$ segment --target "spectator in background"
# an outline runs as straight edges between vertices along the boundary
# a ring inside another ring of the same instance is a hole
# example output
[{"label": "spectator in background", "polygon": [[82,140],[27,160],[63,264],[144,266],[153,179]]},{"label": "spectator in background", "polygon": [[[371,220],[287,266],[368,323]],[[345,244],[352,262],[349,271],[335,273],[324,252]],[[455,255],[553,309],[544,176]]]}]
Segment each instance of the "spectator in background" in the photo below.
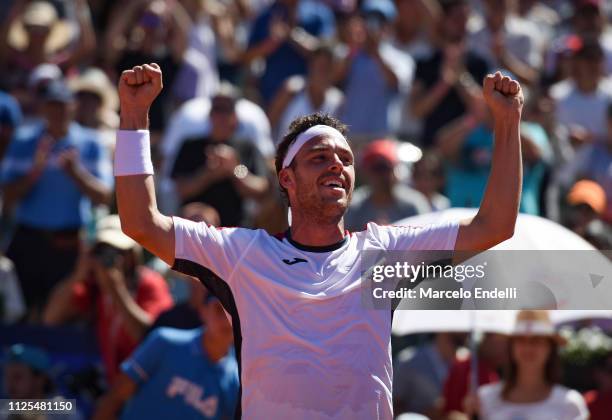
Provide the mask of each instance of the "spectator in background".
[{"label": "spectator in background", "polygon": [[0,179],[6,203],[16,203],[15,216],[17,227],[7,251],[7,256],[14,262],[28,308],[34,316],[42,307],[54,285],[71,272],[77,259],[79,248],[79,230],[90,221],[91,204],[109,204],[112,200],[110,158],[95,133],[73,122],[75,110],[74,99],[68,87],[60,80],[49,84],[43,94],[44,123],[19,131],[10,145],[3,163]]},{"label": "spectator in background", "polygon": [[175,183],[177,193],[183,205],[195,201],[208,204],[217,210],[221,217],[221,224],[225,226],[239,226],[244,222],[245,216],[244,202],[248,198],[260,198],[269,190],[266,163],[252,143],[235,137],[238,125],[236,111],[237,91],[230,85],[224,83],[213,99],[210,112],[211,132],[207,136],[188,139],[182,144],[171,172],[171,176]]},{"label": "spectator in background", "polygon": [[20,107],[16,100],[10,95],[4,92],[0,91],[0,164],[2,161],[5,153],[16,128],[21,123],[22,117]]},{"label": "spectator in background", "polygon": [[532,23],[539,34],[539,37],[546,43],[550,42],[555,34],[558,25],[560,24],[561,20],[559,13],[551,5],[539,0],[518,0],[516,3],[516,13],[525,21]]},{"label": "spectator in background", "polygon": [[609,26],[604,5],[601,0],[573,0],[573,16],[571,16],[570,26],[564,30],[561,27],[560,34],[552,43],[546,56],[546,63],[545,74],[549,76],[558,72],[561,65],[560,59],[563,58],[557,53],[574,38],[589,38],[598,40],[604,52],[604,67],[607,74],[612,73],[612,28]]},{"label": "spectator in background", "polygon": [[542,65],[543,41],[538,29],[533,23],[522,18],[514,13],[512,0],[484,0],[485,9],[484,25],[469,35],[469,45],[477,53],[488,60],[490,69],[504,69],[512,73],[523,83],[534,86],[539,80],[539,70]]},{"label": "spectator in background", "polygon": [[396,49],[389,41],[393,22],[396,16],[395,6],[391,0],[366,0],[361,6],[361,19],[357,21],[361,28],[362,35],[349,46],[340,64],[335,77],[344,86],[345,100],[340,112],[341,118],[350,128],[352,138],[369,140],[377,136],[386,136],[396,131],[398,124],[393,122],[391,113],[393,105],[398,105],[399,95],[406,92],[412,80],[414,69],[414,62],[409,56]]},{"label": "spectator in background", "polygon": [[430,209],[426,199],[421,193],[401,183],[398,177],[398,169],[400,162],[398,157],[397,142],[387,139],[381,139],[371,143],[362,150],[361,169],[367,184],[354,190],[352,201],[345,217],[345,227],[351,231],[365,230],[368,222],[374,222],[378,224],[389,224],[404,218],[428,212]]},{"label": "spectator in background", "polygon": [[[470,393],[475,392],[474,385],[479,386],[491,383],[497,383],[500,379],[498,372],[506,368],[508,361],[508,336],[493,332],[486,332],[477,348],[478,355],[457,358],[452,365],[444,385],[443,398],[444,404],[443,413],[447,415],[454,413],[464,413],[470,410],[466,405],[472,398]],[[477,371],[476,384],[473,384],[473,370],[475,366]]]},{"label": "spectator in background", "polygon": [[603,188],[594,181],[588,180],[581,180],[572,186],[566,198],[568,207],[566,213],[567,213],[563,224],[579,235],[583,237],[587,235],[588,226],[592,223],[600,219],[606,210],[606,194]]},{"label": "spectator in background", "polygon": [[233,340],[232,327],[220,302],[210,295],[200,310],[201,320],[207,327],[186,331],[169,328],[161,328],[150,334],[140,347],[121,366],[122,371],[113,387],[99,402],[94,420],[111,420],[119,418],[123,420],[134,420],[159,418],[202,419],[233,419],[239,396],[238,366],[234,355],[230,348]]},{"label": "spectator in background", "polygon": [[432,40],[435,36],[436,21],[439,17],[440,12],[438,3],[434,1],[424,0],[395,0],[394,2],[397,9],[397,18],[395,22],[393,45],[398,49],[409,55],[414,59],[420,59],[429,55],[432,51]]},{"label": "spectator in background", "polygon": [[589,179],[598,183],[605,190],[606,205],[602,215],[607,221],[612,222],[612,116],[612,101],[607,105],[607,135],[598,141],[582,146],[577,152],[575,158],[562,168],[558,173],[559,183],[567,190],[576,181],[582,179]]},{"label": "spectator in background", "polygon": [[59,17],[58,12],[53,3],[46,1],[40,1],[14,0],[12,8],[0,28],[0,61],[5,67],[5,77],[10,78],[9,85],[25,85],[29,76],[29,72],[39,65],[45,63],[53,63],[65,70],[89,60],[96,47],[96,39],[92,24],[88,5],[86,0],[75,0],[74,5],[74,14],[78,28],[74,28],[74,23]]},{"label": "spectator in background", "polygon": [[[440,153],[447,163],[446,174],[446,193],[450,200],[452,207],[478,207],[484,194],[491,162],[494,142],[491,116],[484,108],[475,106],[472,112],[440,129],[436,142]],[[538,130],[522,122],[521,127],[521,137],[523,153],[523,186],[520,209],[521,213],[540,214],[539,199],[546,167],[542,156],[547,155],[549,149],[548,140],[543,130]]]},{"label": "spectator in background", "polygon": [[445,196],[440,193],[445,185],[444,168],[441,159],[436,153],[430,152],[426,152],[419,161],[415,162],[412,169],[412,187],[424,195],[430,206],[430,211],[438,211],[446,209],[450,207],[450,200]]},{"label": "spectator in background", "polygon": [[478,417],[484,419],[499,418],[503,419],[516,418],[553,418],[561,420],[586,420],[589,416],[585,401],[578,392],[559,385],[560,375],[559,347],[564,344],[564,340],[555,331],[547,311],[525,311],[518,312],[515,325],[510,341],[510,359],[509,368],[503,382],[485,385],[478,389]]},{"label": "spectator in background", "polygon": [[[54,396],[55,388],[49,373],[51,366],[49,356],[44,350],[34,346],[15,344],[10,347],[6,354],[4,370],[4,386],[7,398],[23,400],[37,399],[52,400],[60,403],[64,398]],[[73,406],[73,411],[69,413],[52,413],[45,415],[36,416],[36,420],[52,420],[56,419],[79,420],[83,418],[78,408]],[[8,420],[14,416],[7,416]]]},{"label": "spectator in background", "polygon": [[242,61],[250,64],[253,60],[262,59],[265,63],[265,68],[259,80],[259,90],[263,104],[267,107],[287,78],[296,75],[305,75],[307,68],[307,62],[310,55],[316,48],[318,44],[317,37],[328,38],[333,35],[334,27],[333,15],[324,3],[310,0],[276,0],[255,19],[250,33],[247,50],[243,54]]},{"label": "spectator in background", "polygon": [[103,71],[97,68],[91,67],[82,72],[77,78],[70,80],[69,86],[75,94],[77,103],[75,119],[80,125],[96,130],[102,137],[104,142],[107,146],[114,145],[114,141],[115,129],[119,126],[118,105],[118,97],[115,86],[111,82]]},{"label": "spectator in background", "polygon": [[589,391],[584,395],[590,415],[590,420],[606,420],[612,412],[612,353],[601,358],[595,365],[593,369],[595,380],[598,386],[596,390]]},{"label": "spectator in background", "polygon": [[95,326],[108,384],[112,385],[118,371],[119,364],[128,357],[161,312],[171,307],[173,302],[164,279],[157,273],[141,265],[141,250],[134,241],[122,233],[118,215],[111,215],[99,221],[96,236],[96,241],[90,252],[84,251],[74,272],[56,287],[47,304],[42,321],[49,326],[62,324],[86,314],[95,314]]},{"label": "spectator in background", "polygon": [[56,64],[45,63],[34,68],[30,73],[26,85],[11,88],[11,94],[19,102],[23,116],[21,125],[30,125],[39,123],[43,117],[42,105],[44,101],[43,95],[47,85],[53,81],[62,81],[64,77],[61,69]]},{"label": "spectator in background", "polygon": [[324,46],[320,46],[312,54],[308,62],[308,72],[306,77],[300,76],[294,76],[288,79],[272,101],[268,109],[268,116],[276,134],[275,139],[282,139],[290,124],[296,117],[316,112],[321,112],[336,116],[343,100],[343,95],[341,91],[332,85],[332,78],[334,66],[334,54],[331,48]]},{"label": "spectator in background", "polygon": [[449,369],[456,356],[457,350],[465,344],[466,334],[462,333],[436,333],[432,341],[415,349],[409,348],[404,350],[397,355],[396,366],[394,366],[393,396],[394,400],[394,414],[398,415],[404,412],[411,412],[423,414],[430,418],[437,418],[441,414],[442,404],[441,398],[444,382],[448,374]]},{"label": "spectator in background", "polygon": [[188,34],[187,45],[182,57],[182,61],[172,88],[172,95],[175,102],[180,104],[187,100],[197,97],[211,97],[218,88],[219,77],[217,58],[225,53],[236,61],[239,53],[237,45],[239,35],[235,32],[233,10],[234,5],[230,3],[194,1],[180,1],[185,10],[185,15],[190,19],[191,27]]},{"label": "spectator in background", "polygon": [[474,101],[482,97],[480,83],[486,75],[488,68],[487,62],[473,51],[465,46],[466,26],[469,14],[469,6],[467,0],[440,0],[442,12],[437,28],[437,44],[431,56],[417,61],[414,82],[411,92],[410,109],[414,118],[423,119],[423,127],[420,144],[426,148],[432,147],[439,129],[462,115],[473,106]]},{"label": "spectator in background", "polygon": [[[118,75],[124,70],[144,63],[155,62],[161,67],[164,75],[164,85],[171,88],[187,47],[191,22],[180,2],[165,0],[134,0],[126,3],[117,3],[111,14],[110,23],[104,36],[103,53],[104,64]],[[157,144],[170,114],[170,96],[173,89],[165,89],[153,104],[150,111],[150,129],[152,133],[152,143]]]},{"label": "spectator in background", "polygon": [[556,121],[567,128],[570,138],[576,147],[580,145],[605,138],[607,130],[606,117],[608,105],[612,102],[612,82],[605,78],[603,50],[597,40],[590,38],[577,39],[573,46],[573,53],[571,61],[571,78],[550,87],[550,95],[556,103]]},{"label": "spectator in background", "polygon": [[[422,0],[395,0],[395,5],[397,9],[397,17],[394,24],[392,44],[395,48],[407,55],[413,60],[412,67],[412,73],[414,73],[415,61],[429,57],[433,49],[433,41],[436,35],[437,22],[441,13],[438,1]],[[409,108],[412,82],[405,91],[401,93],[401,102],[398,106],[399,116],[394,118],[399,118],[398,134],[399,139],[413,141],[414,138],[420,138],[422,126],[421,121],[412,117],[412,113]]]}]

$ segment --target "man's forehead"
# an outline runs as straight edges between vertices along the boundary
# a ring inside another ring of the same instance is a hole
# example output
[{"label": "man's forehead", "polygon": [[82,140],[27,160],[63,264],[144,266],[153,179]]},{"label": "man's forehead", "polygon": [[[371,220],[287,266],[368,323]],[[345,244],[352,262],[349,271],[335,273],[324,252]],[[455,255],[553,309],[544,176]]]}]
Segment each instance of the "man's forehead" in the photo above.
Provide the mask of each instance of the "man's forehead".
[{"label": "man's forehead", "polygon": [[333,149],[334,150],[348,152],[352,155],[352,150],[348,144],[348,142],[323,134],[316,137],[310,140],[306,143],[302,149],[298,154],[303,153],[308,153],[312,151]]}]

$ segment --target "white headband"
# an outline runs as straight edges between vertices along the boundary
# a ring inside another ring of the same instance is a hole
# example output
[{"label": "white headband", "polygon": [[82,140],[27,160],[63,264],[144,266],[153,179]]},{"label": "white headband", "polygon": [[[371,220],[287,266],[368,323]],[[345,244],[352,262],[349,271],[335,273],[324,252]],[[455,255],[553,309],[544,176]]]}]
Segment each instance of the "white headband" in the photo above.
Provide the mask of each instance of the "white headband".
[{"label": "white headband", "polygon": [[332,127],[325,125],[315,125],[300,133],[294,141],[290,145],[282,164],[282,168],[288,167],[292,162],[296,155],[306,142],[321,135],[325,135],[344,143],[348,146],[348,143],[343,135],[339,131]]}]

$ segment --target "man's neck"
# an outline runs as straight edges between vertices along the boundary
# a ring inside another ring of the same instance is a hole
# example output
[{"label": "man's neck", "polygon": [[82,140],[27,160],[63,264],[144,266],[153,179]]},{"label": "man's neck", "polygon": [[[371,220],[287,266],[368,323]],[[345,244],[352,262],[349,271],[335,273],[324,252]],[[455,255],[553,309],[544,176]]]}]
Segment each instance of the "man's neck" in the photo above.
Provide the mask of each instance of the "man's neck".
[{"label": "man's neck", "polygon": [[229,349],[230,343],[228,343],[222,339],[218,339],[208,332],[204,332],[202,339],[202,346],[204,351],[210,360],[214,363],[218,362],[221,359],[227,354]]},{"label": "man's neck", "polygon": [[292,214],[292,223],[290,229],[291,239],[299,244],[309,246],[327,246],[335,244],[343,240],[345,236],[344,223],[343,218],[337,223],[322,224],[318,221],[308,220],[298,214],[296,215]]}]

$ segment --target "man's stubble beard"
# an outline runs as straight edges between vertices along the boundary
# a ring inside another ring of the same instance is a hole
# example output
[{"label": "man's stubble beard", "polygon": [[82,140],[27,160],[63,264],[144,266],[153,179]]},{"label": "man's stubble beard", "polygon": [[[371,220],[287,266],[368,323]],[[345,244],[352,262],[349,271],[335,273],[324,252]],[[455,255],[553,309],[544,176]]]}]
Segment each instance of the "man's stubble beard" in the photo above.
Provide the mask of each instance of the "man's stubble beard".
[{"label": "man's stubble beard", "polygon": [[297,194],[297,206],[294,208],[299,208],[301,213],[318,225],[337,225],[343,218],[347,211],[352,199],[352,190],[347,193],[346,203],[331,202],[327,203],[314,191],[309,194],[307,193]]}]

